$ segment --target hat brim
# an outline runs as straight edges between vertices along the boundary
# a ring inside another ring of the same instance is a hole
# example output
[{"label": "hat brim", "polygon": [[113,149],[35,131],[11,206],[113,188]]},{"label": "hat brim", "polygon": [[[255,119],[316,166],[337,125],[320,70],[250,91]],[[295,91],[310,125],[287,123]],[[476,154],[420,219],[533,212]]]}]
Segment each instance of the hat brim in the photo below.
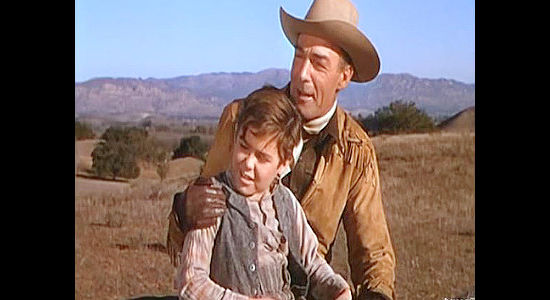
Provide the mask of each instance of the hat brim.
[{"label": "hat brim", "polygon": [[280,11],[280,19],[283,30],[286,36],[292,45],[296,46],[297,39],[299,34],[303,33],[323,38],[341,47],[351,58],[355,71],[351,80],[355,82],[366,82],[375,78],[379,72],[380,66],[380,61],[376,50],[367,37],[354,26],[348,23],[336,20],[320,21],[313,21],[301,20],[294,17],[285,12],[281,6]]}]

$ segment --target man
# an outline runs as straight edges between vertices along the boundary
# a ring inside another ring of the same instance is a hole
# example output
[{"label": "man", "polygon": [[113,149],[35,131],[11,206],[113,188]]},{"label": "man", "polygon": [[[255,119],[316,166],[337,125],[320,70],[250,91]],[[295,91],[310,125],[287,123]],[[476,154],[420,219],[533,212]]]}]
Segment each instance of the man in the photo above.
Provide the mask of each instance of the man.
[{"label": "man", "polygon": [[[378,167],[373,145],[364,130],[346,113],[337,104],[337,94],[351,82],[366,82],[375,78],[379,71],[379,60],[376,50],[366,37],[357,27],[358,14],[352,3],[347,0],[315,0],[303,21],[288,15],[281,7],[280,16],[283,31],[296,50],[291,71],[291,80],[285,89],[306,121],[304,128],[304,144],[296,164],[283,181],[294,193],[305,211],[308,221],[319,240],[318,253],[330,262],[332,255],[331,251],[339,224],[343,223],[348,243],[348,260],[357,299],[395,299],[395,257],[382,203]],[[225,195],[200,178],[184,192],[176,194],[171,212],[167,243],[172,260],[175,264],[177,255],[181,249],[183,238],[189,229],[211,225],[218,216],[223,214],[225,207]],[[214,143],[211,148],[202,173],[206,176],[214,175],[228,167],[236,115],[240,100],[236,100],[226,106],[220,119]]]}]

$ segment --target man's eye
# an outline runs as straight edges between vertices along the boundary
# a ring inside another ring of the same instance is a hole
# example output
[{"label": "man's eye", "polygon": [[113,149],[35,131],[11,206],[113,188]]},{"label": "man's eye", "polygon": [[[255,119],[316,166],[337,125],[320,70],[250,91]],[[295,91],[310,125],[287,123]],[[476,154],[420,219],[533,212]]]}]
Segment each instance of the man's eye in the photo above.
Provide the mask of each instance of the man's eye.
[{"label": "man's eye", "polygon": [[327,64],[325,60],[317,58],[314,58],[312,61],[312,63],[316,68],[321,69],[328,69]]}]

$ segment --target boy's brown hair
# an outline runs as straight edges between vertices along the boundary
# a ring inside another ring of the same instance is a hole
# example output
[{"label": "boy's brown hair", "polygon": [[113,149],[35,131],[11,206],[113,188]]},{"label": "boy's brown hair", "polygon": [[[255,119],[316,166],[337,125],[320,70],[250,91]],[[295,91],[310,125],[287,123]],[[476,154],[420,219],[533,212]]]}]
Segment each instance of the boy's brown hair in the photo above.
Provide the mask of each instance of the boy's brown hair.
[{"label": "boy's brown hair", "polygon": [[267,85],[249,94],[242,102],[239,106],[235,136],[242,130],[243,135],[250,126],[255,129],[258,136],[267,136],[275,134],[274,139],[277,143],[280,161],[282,163],[288,159],[291,167],[294,163],[293,154],[293,150],[299,143],[301,139],[302,123],[302,117],[287,95],[283,90]]}]

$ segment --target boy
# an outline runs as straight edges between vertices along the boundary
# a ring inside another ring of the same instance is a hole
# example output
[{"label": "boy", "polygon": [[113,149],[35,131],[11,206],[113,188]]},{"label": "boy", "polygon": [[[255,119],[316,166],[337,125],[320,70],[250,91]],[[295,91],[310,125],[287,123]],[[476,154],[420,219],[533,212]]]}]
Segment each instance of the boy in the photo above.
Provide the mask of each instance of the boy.
[{"label": "boy", "polygon": [[240,103],[236,134],[234,138],[230,168],[212,178],[213,182],[222,186],[227,196],[227,210],[214,226],[190,231],[186,236],[180,257],[181,261],[175,281],[181,299],[304,299],[307,292],[316,299],[351,299],[351,292],[345,280],[333,270],[317,252],[318,240],[308,224],[302,208],[290,190],[281,184],[280,179],[293,163],[293,149],[301,143],[302,120],[299,113],[282,90],[271,87],[265,87],[252,93]]}]

